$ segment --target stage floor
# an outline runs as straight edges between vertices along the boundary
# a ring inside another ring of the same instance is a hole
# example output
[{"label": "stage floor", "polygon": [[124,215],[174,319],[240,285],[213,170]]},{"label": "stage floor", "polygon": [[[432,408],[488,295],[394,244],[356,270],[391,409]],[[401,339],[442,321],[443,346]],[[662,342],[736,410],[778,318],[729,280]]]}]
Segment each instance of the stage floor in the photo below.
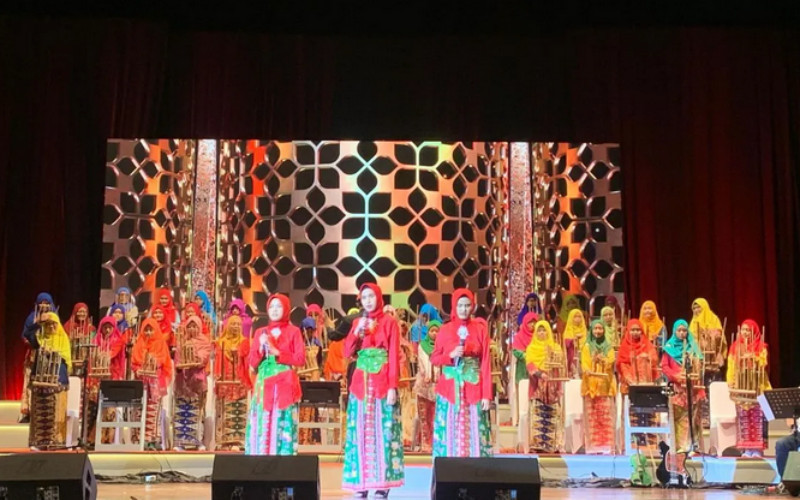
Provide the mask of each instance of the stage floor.
[{"label": "stage floor", "polygon": [[[560,499],[645,500],[730,500],[753,499],[755,495],[734,490],[663,490],[659,488],[644,489],[622,488],[543,488],[541,498],[550,500]],[[105,500],[198,500],[211,498],[211,484],[133,485],[99,484],[98,499]],[[411,493],[400,491],[392,491],[389,499],[430,499],[430,493]],[[340,500],[352,498],[350,494],[336,493],[323,493],[322,498],[326,500]],[[758,498],[787,498],[786,496],[770,495],[759,495]]]}]

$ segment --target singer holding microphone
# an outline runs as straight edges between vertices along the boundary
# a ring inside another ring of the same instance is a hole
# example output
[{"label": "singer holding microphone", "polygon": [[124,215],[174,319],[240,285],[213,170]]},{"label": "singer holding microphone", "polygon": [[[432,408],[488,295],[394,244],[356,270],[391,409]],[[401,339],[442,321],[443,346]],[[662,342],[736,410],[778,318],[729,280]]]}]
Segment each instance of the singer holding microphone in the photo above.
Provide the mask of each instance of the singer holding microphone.
[{"label": "singer holding microphone", "polygon": [[245,455],[295,455],[297,451],[298,423],[298,404],[302,394],[298,374],[291,368],[295,366],[302,367],[305,363],[305,346],[300,329],[289,322],[291,306],[287,296],[280,294],[273,294],[267,301],[269,325],[258,330],[253,337],[249,357],[250,369],[256,376],[246,430]]},{"label": "singer holding microphone", "polygon": [[455,457],[489,457],[492,453],[488,413],[493,389],[491,372],[490,339],[485,323],[471,318],[475,303],[473,294],[469,290],[461,288],[452,293],[451,320],[442,327],[437,335],[431,361],[433,365],[442,367],[442,374],[438,380],[436,388],[437,397],[435,414],[433,455]]},{"label": "singer holding microphone", "polygon": [[356,357],[356,366],[352,375],[347,410],[346,436],[343,475],[343,488],[353,491],[357,498],[367,498],[369,489],[376,489],[375,498],[388,498],[390,488],[402,486],[404,482],[404,458],[400,406],[397,402],[397,388],[399,380],[399,328],[395,319],[391,316],[383,313],[384,304],[381,290],[376,284],[366,283],[360,287],[359,296],[363,311],[362,316],[354,321],[351,329],[345,340],[344,357]]}]

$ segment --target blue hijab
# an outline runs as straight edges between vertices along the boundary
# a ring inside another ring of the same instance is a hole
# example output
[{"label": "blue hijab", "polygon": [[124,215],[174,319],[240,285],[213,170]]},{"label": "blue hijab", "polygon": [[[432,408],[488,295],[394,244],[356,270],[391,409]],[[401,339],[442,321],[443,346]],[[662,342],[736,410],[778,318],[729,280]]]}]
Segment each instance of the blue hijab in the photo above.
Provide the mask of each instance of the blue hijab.
[{"label": "blue hijab", "polygon": [[211,319],[212,323],[216,325],[217,319],[213,306],[206,292],[202,290],[200,290],[195,293],[195,297],[200,297],[203,303],[201,307],[202,311],[207,314],[210,319]]},{"label": "blue hijab", "polygon": [[23,332],[23,338],[25,337],[26,331],[38,330],[38,326],[35,324],[36,320],[35,314],[39,304],[42,302],[48,302],[51,311],[57,313],[52,296],[46,292],[41,292],[37,296],[34,309],[25,320]]},{"label": "blue hijab", "polygon": [[122,334],[129,329],[129,326],[125,314],[126,312],[124,306],[121,304],[113,304],[108,312],[108,316],[112,316],[116,310],[120,310],[123,314],[123,319],[117,323],[117,328]]},{"label": "blue hijab", "polygon": [[115,301],[111,306],[118,305],[123,308],[123,312],[126,313],[135,306],[135,300],[130,289],[126,287],[120,287],[116,293],[116,298],[118,298],[120,294],[124,293],[128,295],[129,299],[127,303],[123,304],[119,304]]},{"label": "blue hijab", "polygon": [[[534,292],[527,295],[520,311],[517,318],[517,323],[518,327],[521,325],[524,317],[528,312],[533,312],[537,314],[537,316],[541,316],[542,312],[541,304],[539,296]],[[529,299],[535,298],[536,303],[533,309],[529,309],[527,305]]]},{"label": "blue hijab", "polygon": [[444,322],[437,308],[431,304],[425,303],[419,311],[418,320],[414,322],[411,328],[411,341],[418,343],[427,338],[428,324],[422,324],[419,317],[424,314],[428,316],[428,322],[435,321]]},{"label": "blue hijab", "polygon": [[[688,331],[689,325],[684,319],[678,319],[674,324],[672,330],[672,335],[664,347],[664,352],[674,359],[679,365],[683,365],[685,352],[689,352],[698,359],[703,359],[703,354],[692,333]],[[687,334],[686,343],[677,337],[677,331],[680,326],[684,326],[687,330]]]}]

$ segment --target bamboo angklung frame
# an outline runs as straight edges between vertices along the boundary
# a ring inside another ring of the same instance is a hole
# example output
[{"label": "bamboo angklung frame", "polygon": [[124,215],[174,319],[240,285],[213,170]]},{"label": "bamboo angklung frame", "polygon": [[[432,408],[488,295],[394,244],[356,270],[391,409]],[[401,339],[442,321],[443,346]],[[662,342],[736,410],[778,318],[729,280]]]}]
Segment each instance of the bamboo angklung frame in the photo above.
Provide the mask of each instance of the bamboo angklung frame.
[{"label": "bamboo angklung frame", "polygon": [[[733,384],[729,391],[731,400],[737,403],[744,404],[753,404],[757,402],[757,397],[761,391],[761,387],[766,376],[765,368],[759,361],[759,353],[754,353],[750,352],[750,339],[746,338],[742,339],[741,328],[738,328],[735,340],[737,346],[735,354]],[[764,327],[762,327],[762,334],[763,336]],[[738,341],[743,339],[743,343]]]},{"label": "bamboo angklung frame", "polygon": [[50,388],[55,388],[60,387],[59,378],[59,374],[62,358],[58,352],[48,350],[42,347],[37,350],[35,370],[31,375],[31,384],[33,387]]}]

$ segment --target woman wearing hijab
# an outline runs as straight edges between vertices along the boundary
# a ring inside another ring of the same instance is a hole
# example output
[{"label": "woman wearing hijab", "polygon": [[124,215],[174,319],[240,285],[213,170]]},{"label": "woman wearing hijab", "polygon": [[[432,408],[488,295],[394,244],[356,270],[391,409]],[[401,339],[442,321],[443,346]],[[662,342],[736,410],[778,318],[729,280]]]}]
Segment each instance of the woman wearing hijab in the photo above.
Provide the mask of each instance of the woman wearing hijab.
[{"label": "woman wearing hijab", "polygon": [[[518,423],[527,407],[525,403],[529,396],[524,384],[520,387],[520,382],[528,380],[529,376],[525,360],[526,350],[532,339],[535,324],[538,320],[538,314],[532,311],[526,313],[524,317],[519,319],[518,329],[514,335],[511,347],[512,361],[514,376],[514,384],[516,398],[516,402],[511,411],[517,412],[516,418]],[[520,438],[526,434],[520,425]]]},{"label": "woman wearing hijab", "polygon": [[434,348],[435,340],[442,325],[439,320],[428,321],[427,328],[427,334],[419,345],[417,360],[418,366],[414,388],[414,392],[417,400],[417,417],[415,426],[417,430],[415,439],[419,444],[419,450],[424,453],[431,453],[433,440],[433,429],[436,397],[435,392],[435,386],[439,373],[439,369],[434,367],[431,362],[431,358]]},{"label": "woman wearing hijab", "polygon": [[517,319],[517,325],[519,328],[523,323],[523,319],[527,314],[532,312],[538,317],[542,315],[542,311],[541,304],[539,296],[534,292],[530,292],[526,297],[523,306],[518,314]]},{"label": "woman wearing hijab", "polygon": [[150,317],[158,323],[160,334],[169,348],[171,353],[174,351],[175,345],[175,333],[172,327],[172,324],[169,319],[166,311],[162,305],[155,305],[150,312]]},{"label": "woman wearing hijab", "polygon": [[[675,429],[675,441],[677,448],[676,452],[688,452],[698,447],[702,450],[702,437],[701,402],[706,400],[706,394],[703,385],[698,381],[690,379],[692,386],[692,433],[689,432],[689,409],[688,390],[686,372],[689,367],[685,366],[687,359],[693,364],[703,360],[703,354],[685,320],[679,319],[674,323],[671,337],[665,345],[661,363],[662,370],[668,381],[673,384],[674,394],[670,398],[673,410],[673,417]],[[693,434],[694,442],[689,437]]]},{"label": "woman wearing hijab", "polygon": [[412,343],[416,345],[424,339],[427,334],[428,324],[431,321],[438,321],[442,324],[443,320],[437,308],[431,304],[427,303],[421,307],[416,321],[412,325],[410,329],[410,339]]},{"label": "woman wearing hijab", "polygon": [[737,440],[736,447],[743,451],[744,456],[751,457],[762,456],[767,446],[767,428],[765,418],[759,404],[755,401],[756,397],[762,395],[765,390],[771,390],[771,385],[767,376],[768,354],[767,344],[763,340],[761,331],[757,323],[750,319],[746,319],[742,324],[737,337],[729,349],[727,371],[727,383],[731,389],[746,389],[740,386],[742,380],[749,377],[755,387],[746,388],[757,391],[752,396],[752,401],[736,401],[737,425]]},{"label": "woman wearing hijab", "polygon": [[[525,351],[526,368],[530,378],[529,393],[523,396],[530,398],[526,446],[534,451],[548,453],[557,453],[563,450],[563,433],[564,423],[561,399],[563,394],[563,380],[554,380],[562,377],[549,363],[563,361],[564,354],[560,345],[555,341],[550,324],[544,320],[539,320],[532,327],[533,333]],[[526,325],[535,314],[530,312],[521,324]]]},{"label": "woman wearing hijab", "polygon": [[242,333],[246,338],[250,338],[252,333],[252,319],[247,312],[246,305],[242,299],[236,298],[231,301],[227,312],[223,320],[223,328],[224,328],[229,318],[233,316],[239,316],[242,321]]},{"label": "woman wearing hijab", "polygon": [[120,306],[124,313],[124,318],[128,325],[133,328],[137,325],[139,317],[139,312],[135,303],[135,299],[132,294],[130,289],[126,287],[120,287],[116,293],[114,302],[110,307],[107,315],[111,316],[111,309],[115,306]]},{"label": "woman wearing hijab", "polygon": [[251,388],[248,361],[250,349],[250,339],[244,337],[242,330],[242,319],[238,316],[232,316],[228,320],[220,338],[216,341],[215,370],[216,446],[218,450],[229,450],[238,451],[244,448],[247,417],[248,392]]},{"label": "woman wearing hijab", "polygon": [[[90,447],[94,449],[95,441],[95,431],[98,408],[99,385],[101,380],[125,380],[126,374],[126,342],[116,325],[116,319],[110,316],[106,316],[100,322],[97,333],[91,341],[95,347],[90,357],[87,361],[86,395],[87,399],[87,442]],[[112,443],[115,433],[113,429],[104,429],[102,434],[104,443]],[[104,412],[104,421],[114,420],[116,409],[110,408]]]},{"label": "woman wearing hijab", "polygon": [[305,352],[303,339],[300,330],[289,322],[291,307],[288,297],[281,294],[274,294],[267,300],[267,311],[270,322],[268,326],[257,330],[252,341],[249,360],[250,370],[256,375],[246,432],[245,453],[249,455],[296,455],[298,447],[298,404],[301,398],[301,390],[299,378],[293,367],[302,367],[305,362]]},{"label": "woman wearing hijab", "polygon": [[199,305],[193,302],[191,302],[185,305],[183,312],[184,314],[184,321],[190,317],[197,317],[201,323],[203,335],[211,339],[211,331],[212,326],[209,319],[203,312]]},{"label": "woman wearing hijab", "polygon": [[579,357],[587,337],[587,330],[585,320],[583,313],[580,309],[574,309],[568,313],[568,318],[563,331],[563,335],[566,352],[569,373],[572,378],[579,378],[579,373],[578,369],[581,364],[577,358]]},{"label": "woman wearing hijab", "polygon": [[[41,329],[27,334],[26,339],[35,353],[35,360],[32,368],[29,443],[32,448],[38,450],[64,448],[66,443],[67,392],[69,385],[68,374],[72,367],[70,342],[57,314],[49,310],[39,317]],[[48,366],[52,363],[57,365],[58,376],[56,381],[44,380],[37,376],[37,368],[41,371],[49,371]]]},{"label": "woman wearing hijab", "polygon": [[207,293],[201,289],[195,293],[194,302],[200,307],[205,320],[209,325],[211,331],[216,331],[217,319],[214,307]]},{"label": "woman wearing hijab", "polygon": [[177,329],[181,322],[181,318],[174,303],[172,296],[172,291],[168,288],[164,287],[158,289],[156,292],[157,306],[159,306],[163,309],[166,319],[169,323],[171,331]]},{"label": "woman wearing hijab", "polygon": [[434,366],[440,366],[443,371],[436,385],[437,398],[434,431],[434,456],[465,457],[487,457],[493,455],[488,414],[493,394],[491,367],[490,338],[484,323],[473,319],[471,314],[475,307],[474,296],[469,290],[462,288],[453,292],[451,308],[451,320],[442,327],[437,337],[431,360]]},{"label": "woman wearing hijab", "polygon": [[[617,354],[616,366],[620,384],[620,392],[627,398],[630,385],[655,384],[659,375],[659,361],[657,351],[644,331],[644,327],[638,319],[630,319],[628,323]],[[654,427],[656,423],[656,413],[632,412],[629,417],[633,427]]]},{"label": "woman wearing hijab", "polygon": [[617,386],[614,372],[615,352],[606,334],[605,326],[600,320],[596,320],[591,323],[590,334],[581,351],[581,360],[582,376],[581,393],[584,398],[584,420],[587,424],[585,428],[585,454],[611,454],[615,452],[615,432],[616,412],[615,397],[617,393]]},{"label": "woman wearing hijab", "polygon": [[86,359],[89,353],[88,346],[95,334],[95,328],[89,316],[88,304],[83,303],[77,303],[74,307],[71,316],[64,324],[64,328],[69,337],[72,350],[73,371],[70,375],[80,376],[82,375]]},{"label": "woman wearing hijab", "polygon": [[176,450],[181,451],[188,449],[205,450],[202,433],[206,403],[208,364],[212,350],[212,343],[203,331],[203,322],[199,315],[192,315],[185,319],[179,331],[175,356],[175,374],[173,414],[173,445]]},{"label": "woman wearing hijab", "polygon": [[724,334],[721,322],[718,317],[711,309],[707,300],[703,298],[697,298],[692,304],[693,317],[689,329],[706,357],[705,371],[707,375],[705,383],[706,387],[712,381],[721,380],[723,367],[727,350],[727,340]]},{"label": "woman wearing hijab", "polygon": [[400,487],[404,481],[404,456],[401,418],[397,390],[400,376],[399,335],[398,325],[393,318],[383,313],[383,298],[381,290],[376,284],[364,283],[359,290],[359,297],[363,310],[362,316],[354,321],[345,341],[345,356],[357,358],[351,381],[347,407],[346,433],[343,478],[343,488],[353,491],[358,498],[367,498],[370,489],[376,489],[376,498],[388,498],[389,488]]},{"label": "woman wearing hijab", "polygon": [[163,416],[162,411],[162,398],[166,394],[173,374],[173,365],[169,349],[158,322],[153,317],[144,319],[140,328],[140,332],[133,346],[131,358],[131,366],[137,380],[142,380],[147,389],[146,413],[144,439],[145,448],[151,450],[158,449],[165,450],[165,437],[162,433]]},{"label": "woman wearing hijab", "polygon": [[642,304],[640,309],[639,320],[643,328],[643,333],[656,348],[659,355],[661,355],[662,349],[667,340],[668,333],[667,329],[658,313],[655,302],[648,300]]},{"label": "woman wearing hijab", "polygon": [[25,423],[29,422],[30,410],[30,378],[35,356],[34,350],[29,339],[34,338],[41,330],[45,313],[56,310],[52,297],[49,293],[43,292],[37,295],[34,310],[28,316],[25,321],[23,329],[22,336],[28,347],[25,356],[23,368],[24,372],[23,380],[21,410],[18,422]]},{"label": "woman wearing hijab", "polygon": [[619,349],[619,344],[621,337],[621,329],[618,321],[617,320],[615,309],[610,306],[606,306],[601,309],[601,319],[606,331],[606,337],[611,344],[615,349]]}]

